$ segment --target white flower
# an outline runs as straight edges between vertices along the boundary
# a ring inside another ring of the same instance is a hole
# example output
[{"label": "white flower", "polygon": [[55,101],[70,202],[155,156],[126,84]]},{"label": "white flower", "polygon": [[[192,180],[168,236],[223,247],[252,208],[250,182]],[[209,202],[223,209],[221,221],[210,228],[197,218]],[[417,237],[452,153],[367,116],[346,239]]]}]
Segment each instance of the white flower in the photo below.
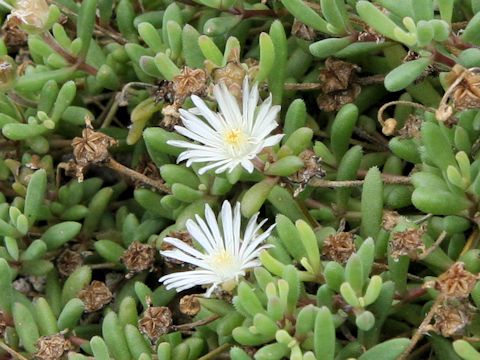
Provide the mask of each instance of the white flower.
[{"label": "white flower", "polygon": [[[180,109],[181,118],[184,126],[176,126],[175,131],[199,143],[173,140],[168,141],[169,145],[188,149],[180,154],[177,161],[187,160],[187,166],[199,162],[208,164],[200,169],[199,173],[202,174],[211,169],[216,169],[215,173],[221,173],[227,170],[231,171],[239,165],[251,173],[254,169],[252,161],[263,148],[272,146],[278,143],[283,136],[282,134],[270,136],[270,134],[278,125],[276,118],[280,110],[278,105],[272,106],[272,99],[271,95],[257,108],[259,97],[258,85],[256,83],[250,90],[247,76],[243,83],[243,104],[241,110],[236,99],[228,90],[225,84],[215,85],[213,93],[218,104],[219,114],[210,110],[202,99],[194,95],[191,98],[196,107],[188,111]],[[195,115],[202,115],[203,120]]]},{"label": "white flower", "polygon": [[237,284],[239,276],[244,276],[247,270],[261,265],[258,257],[260,253],[272,245],[261,245],[270,234],[274,225],[259,235],[259,231],[266,220],[264,220],[257,224],[258,213],[250,219],[242,235],[241,228],[241,217],[240,206],[238,202],[233,210],[230,203],[226,200],[221,208],[220,219],[221,223],[220,227],[212,210],[207,204],[205,208],[205,222],[200,216],[196,215],[196,221],[188,220],[186,224],[186,228],[194,240],[203,248],[203,253],[178,239],[168,237],[163,240],[177,249],[160,252],[163,256],[191,264],[198,267],[194,270],[174,273],[163,276],[159,281],[164,283],[167,289],[175,288],[179,292],[200,285],[211,285],[206,294],[207,298],[219,284],[226,290],[231,290]]},{"label": "white flower", "polygon": [[45,0],[17,0],[14,8],[13,8],[9,17],[13,17],[21,21],[21,23],[30,27],[37,29],[42,29],[46,24],[48,20],[49,14],[49,6]]}]

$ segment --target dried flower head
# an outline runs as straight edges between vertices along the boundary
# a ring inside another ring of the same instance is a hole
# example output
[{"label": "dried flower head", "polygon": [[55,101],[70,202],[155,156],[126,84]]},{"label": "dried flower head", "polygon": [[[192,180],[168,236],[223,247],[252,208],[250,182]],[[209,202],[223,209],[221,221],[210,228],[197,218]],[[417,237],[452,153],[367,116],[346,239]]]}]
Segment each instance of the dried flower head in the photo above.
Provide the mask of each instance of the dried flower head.
[{"label": "dried flower head", "polygon": [[0,91],[4,91],[9,89],[13,84],[16,77],[16,65],[13,59],[9,56],[5,55],[6,56],[0,56]]},{"label": "dried flower head", "polygon": [[181,103],[185,100],[185,98],[193,94],[200,96],[202,96],[206,90],[206,86],[207,76],[206,72],[202,69],[192,69],[186,66],[182,70],[180,74],[174,77],[173,82],[173,88],[175,96],[175,101]]},{"label": "dried flower head", "polygon": [[322,85],[321,89],[322,93],[317,98],[317,103],[320,108],[321,109],[328,112],[339,110],[345,104],[353,102],[359,94],[362,88],[356,83],[357,77],[357,73],[360,69],[358,65],[339,60],[332,58],[328,58],[325,62],[325,68],[320,71],[319,79]]},{"label": "dried flower head", "polygon": [[329,260],[334,261],[341,263],[345,263],[356,250],[353,240],[354,237],[352,233],[348,232],[340,232],[333,235],[328,236],[324,241],[322,247],[322,254],[325,258]]},{"label": "dried flower head", "polygon": [[445,300],[443,304],[439,305],[434,314],[434,324],[427,327],[425,330],[429,331],[433,331],[440,334],[444,337],[449,337],[461,335],[464,331],[466,326],[470,323],[476,309],[476,308],[471,305],[468,300],[463,299],[459,300]]},{"label": "dried flower head", "polygon": [[250,219],[244,232],[241,232],[241,219],[240,206],[238,202],[233,210],[230,202],[224,201],[220,215],[221,227],[209,205],[205,205],[205,214],[206,222],[197,214],[194,220],[188,220],[186,224],[187,229],[193,238],[203,248],[202,252],[178,239],[174,238],[165,238],[163,241],[175,246],[174,250],[161,251],[162,256],[182,261],[197,266],[195,270],[173,273],[164,276],[159,280],[165,284],[167,289],[175,288],[179,292],[200,285],[210,285],[205,296],[209,297],[220,284],[224,290],[229,291],[235,287],[240,276],[244,276],[247,270],[260,265],[259,254],[270,245],[262,245],[263,241],[269,236],[274,226],[272,226],[263,233],[259,234],[261,227],[267,221],[264,220],[257,225],[258,212]]},{"label": "dried flower head", "polygon": [[14,8],[13,8],[9,17],[16,21],[28,31],[36,31],[43,30],[47,23],[49,16],[49,8],[48,3],[44,0],[17,0]]},{"label": "dried flower head", "polygon": [[150,269],[152,268],[155,260],[156,250],[154,247],[148,244],[143,244],[137,241],[132,242],[123,254],[121,259],[123,263],[126,267],[129,272],[135,273]]},{"label": "dried flower head", "polygon": [[72,346],[69,340],[65,338],[62,334],[55,334],[57,335],[45,336],[38,339],[36,344],[37,350],[34,355],[34,359],[39,360],[59,360],[63,358],[64,353],[70,350]]},{"label": "dried flower head", "polygon": [[298,184],[298,186],[295,190],[294,197],[298,196],[305,188],[310,180],[313,178],[323,178],[326,174],[326,172],[322,166],[322,159],[316,155],[312,150],[306,150],[301,153],[299,157],[303,160],[304,164],[304,168],[300,170],[296,173],[288,178],[292,183]]},{"label": "dried flower head", "polygon": [[93,312],[99,310],[111,301],[113,296],[109,288],[104,283],[100,281],[94,280],[85,289],[81,290],[78,294],[78,298],[84,302],[86,312]]},{"label": "dried flower head", "polygon": [[394,259],[397,259],[401,256],[407,256],[415,260],[419,255],[421,253],[425,252],[426,248],[422,240],[422,237],[425,232],[425,227],[420,227],[418,228],[410,228],[406,230],[393,233],[392,239],[389,244],[391,257]]},{"label": "dried flower head", "polygon": [[452,98],[456,110],[462,110],[476,108],[480,107],[480,68],[474,68],[466,69],[457,64],[453,67],[451,72],[447,74],[446,81],[448,85],[454,88]]},{"label": "dried flower head", "polygon": [[382,220],[382,226],[384,230],[390,231],[397,225],[401,217],[399,213],[395,211],[391,210],[384,210]]},{"label": "dried flower head", "polygon": [[[220,112],[216,113],[210,110],[205,102],[195,94],[191,97],[196,107],[187,111],[180,108],[180,112],[184,126],[175,126],[175,130],[184,136],[199,143],[175,140],[168,140],[168,144],[174,146],[187,149],[179,155],[177,162],[187,160],[186,165],[190,166],[194,163],[201,163],[206,164],[198,170],[200,175],[214,168],[216,173],[230,172],[238,166],[242,167],[250,173],[255,169],[252,161],[263,149],[277,144],[284,135],[269,135],[278,125],[276,118],[281,106],[272,105],[272,95],[257,108],[259,97],[258,84],[250,88],[247,76],[243,83],[243,104],[241,109],[236,99],[228,90],[225,84],[216,85],[213,90]],[[197,115],[201,115],[205,120],[200,119]]]},{"label": "dried flower head", "polygon": [[169,332],[171,326],[173,321],[172,318],[172,313],[168,307],[148,307],[144,312],[141,318],[138,322],[138,327],[140,331],[148,336],[152,341],[156,341],[159,337]]},{"label": "dried flower head", "polygon": [[304,40],[311,41],[315,40],[317,36],[315,29],[301,22],[296,19],[294,19],[294,23],[293,23],[291,32],[293,36]]},{"label": "dried flower head", "polygon": [[187,295],[182,297],[179,304],[180,312],[186,315],[193,316],[194,316],[200,311],[201,307],[200,302],[197,297],[200,295],[194,294],[190,295]]},{"label": "dried flower head", "polygon": [[73,273],[76,269],[82,265],[83,261],[83,256],[77,251],[72,250],[67,248],[60,254],[57,260],[57,268],[60,274],[66,277]]},{"label": "dried flower head", "polygon": [[439,290],[444,298],[453,298],[458,299],[467,298],[473,289],[478,279],[478,277],[466,270],[463,262],[456,262],[445,272],[438,277],[434,283],[428,282],[423,286],[430,287],[433,285],[435,289]]},{"label": "dried flower head", "polygon": [[12,18],[8,18],[3,24],[1,30],[2,37],[8,49],[9,49],[13,52],[17,52],[26,45],[28,37],[27,33],[19,27],[18,20]]},{"label": "dried flower head", "polygon": [[77,176],[79,180],[83,180],[83,170],[91,164],[103,162],[109,159],[110,155],[107,148],[117,144],[116,140],[100,132],[97,132],[93,130],[90,119],[86,119],[86,126],[82,133],[82,137],[75,137],[72,141],[73,153],[77,167]]},{"label": "dried flower head", "polygon": [[421,137],[420,130],[422,123],[422,119],[417,116],[413,114],[409,115],[405,122],[403,127],[400,129],[398,131],[399,136],[404,139],[418,139]]}]

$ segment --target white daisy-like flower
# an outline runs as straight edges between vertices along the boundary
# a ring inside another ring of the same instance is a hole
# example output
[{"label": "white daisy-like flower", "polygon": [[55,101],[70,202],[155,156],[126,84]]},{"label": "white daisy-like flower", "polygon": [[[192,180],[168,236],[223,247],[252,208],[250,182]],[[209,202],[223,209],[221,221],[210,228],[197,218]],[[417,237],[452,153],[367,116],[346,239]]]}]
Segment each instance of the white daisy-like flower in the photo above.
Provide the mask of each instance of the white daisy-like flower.
[{"label": "white daisy-like flower", "polygon": [[200,251],[178,239],[169,237],[165,238],[164,242],[172,245],[177,249],[161,251],[163,256],[196,266],[195,270],[174,273],[163,276],[159,280],[169,289],[175,288],[179,292],[200,285],[211,285],[206,293],[207,298],[211,295],[214,289],[220,285],[226,290],[232,290],[238,282],[238,278],[245,275],[247,270],[261,265],[258,258],[260,253],[272,245],[262,244],[269,236],[275,225],[270,226],[263,234],[259,232],[266,219],[257,224],[258,213],[249,220],[244,232],[241,231],[241,217],[240,206],[238,202],[233,210],[230,202],[224,201],[220,215],[220,226],[209,204],[205,208],[205,222],[200,216],[196,215],[196,221],[190,219],[186,223],[186,227],[189,233],[204,251]]},{"label": "white daisy-like flower", "polygon": [[[258,84],[255,84],[250,90],[248,77],[244,78],[242,96],[242,110],[239,105],[236,98],[229,92],[225,84],[214,85],[213,93],[218,105],[219,113],[210,110],[204,101],[194,94],[191,98],[196,107],[187,111],[180,108],[180,114],[184,126],[175,126],[176,131],[197,143],[184,141],[172,140],[168,141],[169,145],[188,149],[181,153],[177,160],[179,162],[186,160],[189,167],[192,163],[208,163],[198,171],[202,174],[211,169],[216,169],[215,173],[221,173],[227,170],[231,171],[239,165],[251,173],[254,169],[253,160],[263,148],[275,145],[281,140],[284,134],[270,135],[277,126],[276,118],[281,106],[272,105],[272,94],[258,106],[259,98]],[[201,115],[203,119],[196,116]]]}]

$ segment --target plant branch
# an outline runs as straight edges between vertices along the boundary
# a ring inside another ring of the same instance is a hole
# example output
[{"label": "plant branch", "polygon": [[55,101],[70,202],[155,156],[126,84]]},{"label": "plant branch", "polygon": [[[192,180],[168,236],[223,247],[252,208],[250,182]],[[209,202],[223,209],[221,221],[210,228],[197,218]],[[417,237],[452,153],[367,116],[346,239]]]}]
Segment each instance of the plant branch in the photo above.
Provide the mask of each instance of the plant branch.
[{"label": "plant branch", "polygon": [[[346,180],[342,181],[332,180],[327,180],[315,178],[310,180],[309,185],[313,187],[328,187],[332,188],[355,187],[362,186],[365,180]],[[409,177],[384,174],[382,174],[382,179],[385,184],[399,184],[410,185],[411,181]]]},{"label": "plant branch", "polygon": [[168,194],[171,192],[170,188],[164,183],[160,181],[152,179],[125,166],[111,158],[104,164],[108,167],[135,181],[138,181],[145,184],[155,188],[160,191]]},{"label": "plant branch", "polygon": [[91,75],[95,76],[98,72],[96,68],[88,64],[84,61],[71,54],[63,48],[49,32],[44,32],[42,35],[42,39],[56,52],[60,55],[69,63],[75,66],[79,70],[83,71]]},{"label": "plant branch", "polygon": [[436,299],[429,311],[422,322],[418,328],[415,332],[411,339],[410,345],[407,348],[396,360],[405,360],[413,349],[414,349],[416,345],[422,338],[424,334],[424,330],[430,323],[434,315],[438,308],[441,304],[443,299],[443,295],[439,294]]},{"label": "plant branch", "polygon": [[179,325],[174,325],[170,328],[175,331],[180,331],[193,329],[193,328],[205,325],[210,323],[220,318],[220,315],[213,315],[209,317],[208,318],[197,321],[191,323]]},{"label": "plant branch", "polygon": [[0,348],[7,352],[9,354],[15,359],[20,360],[27,360],[29,359],[25,357],[10,347],[2,341],[0,341]]}]

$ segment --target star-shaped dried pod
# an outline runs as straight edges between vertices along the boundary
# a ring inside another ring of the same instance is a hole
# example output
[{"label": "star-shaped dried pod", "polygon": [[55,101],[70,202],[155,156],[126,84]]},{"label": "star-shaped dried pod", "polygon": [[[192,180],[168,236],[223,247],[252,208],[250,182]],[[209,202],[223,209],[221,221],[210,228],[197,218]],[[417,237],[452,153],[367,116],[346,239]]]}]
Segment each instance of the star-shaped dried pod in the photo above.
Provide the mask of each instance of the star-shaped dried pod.
[{"label": "star-shaped dried pod", "polygon": [[138,322],[138,329],[147,336],[154,342],[161,336],[169,332],[173,322],[172,313],[168,307],[159,307],[151,306],[146,309],[141,317]]},{"label": "star-shaped dried pod", "polygon": [[69,340],[65,338],[63,334],[56,334],[49,336],[44,336],[38,339],[36,344],[37,350],[34,355],[34,359],[39,360],[61,360],[66,352],[72,349],[72,345]]},{"label": "star-shaped dried pod", "polygon": [[101,281],[93,280],[89,286],[82,290],[78,294],[78,298],[84,302],[86,312],[93,312],[101,309],[112,300],[113,296],[109,288]]},{"label": "star-shaped dried pod", "polygon": [[444,298],[453,298],[458,299],[467,298],[470,294],[480,276],[473,274],[465,269],[465,264],[462,262],[456,262],[445,272],[440,275],[436,280],[430,281],[424,284],[425,287],[432,287],[439,291]]},{"label": "star-shaped dried pod", "polygon": [[338,232],[337,234],[331,235],[326,238],[322,246],[322,255],[328,260],[335,261],[341,263],[346,263],[350,257],[356,250],[355,245],[353,239],[354,237],[352,233],[348,232]]},{"label": "star-shaped dried pod", "polygon": [[360,93],[361,91],[361,87],[357,82],[357,73],[361,70],[358,65],[332,58],[327,58],[325,62],[325,68],[320,71],[319,78],[321,85],[322,94],[317,97],[317,103],[320,109],[328,112],[337,111],[345,104],[353,102]]},{"label": "star-shaped dried pod", "polygon": [[446,300],[436,308],[434,315],[433,314],[434,323],[425,327],[423,330],[424,332],[431,331],[441,334],[444,337],[449,337],[462,335],[466,327],[471,321],[476,309],[467,299],[455,300]]},{"label": "star-shaped dried pod", "polygon": [[77,169],[76,173],[78,177],[82,178],[84,169],[90,165],[107,161],[110,157],[108,150],[111,147],[117,144],[117,141],[109,136],[100,132],[94,131],[93,127],[91,123],[91,119],[87,118],[85,120],[86,124],[85,128],[82,132],[82,137],[75,137],[72,141],[73,153]]},{"label": "star-shaped dried pod", "polygon": [[426,247],[422,240],[422,236],[424,235],[425,231],[425,227],[421,227],[417,228],[411,228],[406,230],[393,233],[392,238],[389,244],[390,248],[390,254],[393,259],[397,259],[403,256],[407,256],[413,259],[417,259],[420,254],[426,251]]}]

